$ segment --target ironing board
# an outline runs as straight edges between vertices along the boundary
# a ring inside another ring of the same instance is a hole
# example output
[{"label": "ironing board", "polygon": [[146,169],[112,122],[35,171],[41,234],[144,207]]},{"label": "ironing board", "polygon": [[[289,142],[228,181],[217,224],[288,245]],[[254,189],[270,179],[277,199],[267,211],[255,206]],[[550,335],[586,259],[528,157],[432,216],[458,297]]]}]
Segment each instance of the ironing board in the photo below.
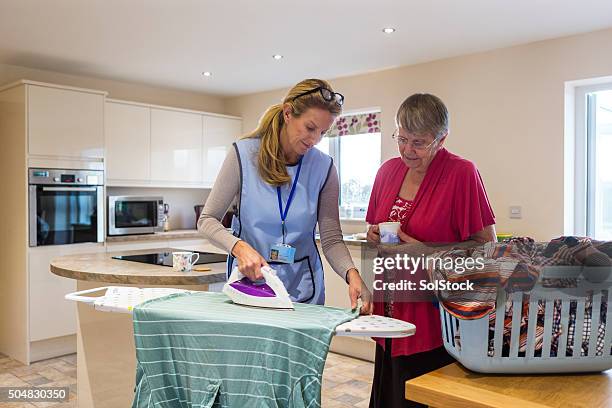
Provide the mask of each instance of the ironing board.
[{"label": "ironing board", "polygon": [[[172,288],[148,288],[126,287],[108,286],[70,293],[65,296],[66,299],[92,305],[97,311],[132,314],[134,307],[144,302],[177,293],[194,292],[187,290]],[[361,316],[337,326],[335,330],[335,336],[343,336],[396,338],[412,336],[415,332],[416,328],[413,324],[396,319],[375,315]],[[103,296],[85,296],[102,290],[106,290]],[[285,310],[278,313],[292,313],[292,311]]]}]

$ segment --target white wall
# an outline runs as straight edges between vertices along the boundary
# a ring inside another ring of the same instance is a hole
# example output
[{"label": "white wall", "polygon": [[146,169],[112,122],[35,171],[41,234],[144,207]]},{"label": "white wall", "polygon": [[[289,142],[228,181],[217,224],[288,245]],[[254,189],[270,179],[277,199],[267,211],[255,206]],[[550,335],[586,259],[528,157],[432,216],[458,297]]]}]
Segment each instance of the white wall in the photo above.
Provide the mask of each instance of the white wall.
[{"label": "white wall", "polygon": [[[564,218],[564,97],[566,81],[612,75],[612,29],[601,31],[398,68],[368,74],[335,79],[331,81],[334,88],[346,96],[346,110],[377,106],[382,108],[383,160],[396,156],[396,146],[392,138],[395,110],[405,98],[415,92],[428,92],[441,96],[451,112],[451,132],[447,142],[448,149],[475,162],[480,170],[496,215],[498,231],[531,236],[542,241],[563,234]],[[280,101],[287,91],[283,89],[227,99],[226,109],[228,113],[243,116],[243,129],[247,132],[254,127],[267,106]],[[522,205],[523,218],[518,220],[508,218],[510,205]]]}]

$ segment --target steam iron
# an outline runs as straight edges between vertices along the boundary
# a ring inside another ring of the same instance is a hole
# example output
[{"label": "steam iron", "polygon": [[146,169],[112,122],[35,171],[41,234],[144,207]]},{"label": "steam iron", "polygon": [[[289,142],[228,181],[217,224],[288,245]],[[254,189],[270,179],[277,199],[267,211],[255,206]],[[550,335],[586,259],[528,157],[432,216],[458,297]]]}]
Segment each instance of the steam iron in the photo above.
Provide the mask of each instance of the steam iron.
[{"label": "steam iron", "polygon": [[241,305],[277,309],[288,309],[293,310],[294,308],[287,291],[282,282],[277,276],[275,270],[267,266],[260,269],[266,282],[254,282],[239,272],[238,268],[234,268],[227,282],[224,286],[222,291],[235,303]]}]

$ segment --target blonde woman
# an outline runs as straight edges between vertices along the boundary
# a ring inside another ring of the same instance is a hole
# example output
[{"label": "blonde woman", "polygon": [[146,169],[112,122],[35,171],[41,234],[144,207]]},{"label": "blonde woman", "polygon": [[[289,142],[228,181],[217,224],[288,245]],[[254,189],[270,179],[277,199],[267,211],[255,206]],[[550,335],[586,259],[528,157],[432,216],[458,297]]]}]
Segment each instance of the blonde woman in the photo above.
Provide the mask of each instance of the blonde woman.
[{"label": "blonde woman", "polygon": [[[255,130],[235,143],[226,158],[198,221],[198,229],[213,242],[228,251],[228,274],[236,265],[245,276],[253,280],[262,278],[261,267],[268,265],[276,269],[293,302],[323,304],[325,299],[323,267],[315,242],[314,234],[318,223],[323,252],[334,271],[348,283],[351,306],[355,308],[359,297],[363,302],[361,313],[372,313],[371,296],[360,276],[343,241],[338,212],[339,185],[337,171],[331,158],[314,147],[321,139],[341,112],[344,98],[325,81],[317,79],[308,79],[294,85],[281,103],[269,107]],[[238,213],[232,219],[232,234],[224,229],[220,221],[235,197],[238,201]]]}]

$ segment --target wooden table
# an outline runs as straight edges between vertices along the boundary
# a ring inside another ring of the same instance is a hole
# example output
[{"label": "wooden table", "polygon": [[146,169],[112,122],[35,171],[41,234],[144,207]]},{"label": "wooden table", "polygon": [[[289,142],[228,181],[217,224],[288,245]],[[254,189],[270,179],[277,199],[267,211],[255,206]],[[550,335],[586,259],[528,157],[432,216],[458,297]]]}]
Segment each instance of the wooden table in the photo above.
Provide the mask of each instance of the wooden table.
[{"label": "wooden table", "polygon": [[551,375],[496,375],[475,373],[466,369],[458,363],[454,363],[406,382],[405,393],[412,400],[435,407],[453,408],[508,407],[534,408],[539,407],[580,407],[591,408],[612,406],[612,370],[595,374]]}]

